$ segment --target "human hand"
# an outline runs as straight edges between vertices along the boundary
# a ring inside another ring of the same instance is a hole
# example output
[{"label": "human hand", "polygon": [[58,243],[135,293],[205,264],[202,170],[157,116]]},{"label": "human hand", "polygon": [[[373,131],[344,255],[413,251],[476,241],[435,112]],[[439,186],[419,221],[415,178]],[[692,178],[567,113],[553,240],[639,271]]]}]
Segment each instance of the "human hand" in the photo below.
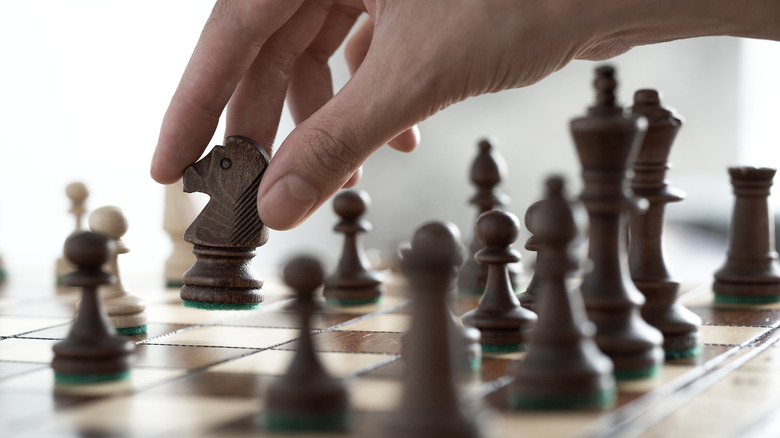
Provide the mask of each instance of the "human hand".
[{"label": "human hand", "polygon": [[[608,59],[636,45],[707,34],[741,33],[737,27],[725,28],[726,19],[705,11],[713,3],[706,0],[641,2],[612,1],[434,0],[417,1],[349,0],[223,0],[216,3],[164,119],[151,170],[154,179],[167,184],[179,179],[184,168],[198,159],[212,137],[223,109],[228,106],[226,135],[241,135],[254,139],[270,153],[285,98],[298,125],[279,147],[264,176],[258,192],[258,212],[267,227],[287,230],[301,223],[340,188],[356,183],[362,163],[386,142],[400,151],[412,151],[420,141],[414,125],[451,104],[476,95],[530,85],[559,69],[575,58]],[[334,96],[327,62],[364,10],[369,16],[347,44],[346,55],[353,78]]]}]

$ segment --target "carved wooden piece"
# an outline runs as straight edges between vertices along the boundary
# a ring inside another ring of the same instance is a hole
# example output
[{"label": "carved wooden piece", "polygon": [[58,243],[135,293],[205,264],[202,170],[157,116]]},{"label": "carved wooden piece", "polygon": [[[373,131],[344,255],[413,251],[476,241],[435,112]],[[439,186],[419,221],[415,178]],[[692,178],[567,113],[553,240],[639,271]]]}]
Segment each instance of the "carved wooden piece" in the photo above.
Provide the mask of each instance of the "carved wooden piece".
[{"label": "carved wooden piece", "polygon": [[184,274],[181,295],[186,304],[207,308],[231,309],[235,308],[244,309],[258,306],[263,301],[262,282],[250,264],[256,249],[267,241],[268,233],[257,213],[256,202],[257,190],[264,172],[269,163],[269,158],[262,148],[251,140],[240,136],[227,137],[225,146],[215,146],[209,154],[184,171],[184,192],[203,192],[210,196],[209,202],[191,225],[185,232],[184,239],[194,245],[193,251],[198,261]]},{"label": "carved wooden piece", "polygon": [[397,409],[378,430],[378,436],[411,438],[446,437],[452,438],[481,436],[481,432],[472,415],[467,412],[457,388],[455,366],[451,363],[454,350],[459,348],[453,344],[453,337],[449,335],[451,314],[448,303],[448,297],[453,289],[458,268],[461,264],[463,256],[457,229],[452,224],[430,223],[419,228],[414,235],[410,248],[402,250],[402,269],[408,280],[412,296],[411,311],[411,324],[405,340],[409,346],[404,358],[406,363],[401,400]]},{"label": "carved wooden piece", "polygon": [[725,264],[716,272],[713,287],[716,301],[743,303],[763,303],[780,301],[780,267],[774,241],[774,222],[768,208],[768,198],[776,169],[771,168],[731,167],[729,171],[734,193],[736,197],[731,220],[727,258]]},{"label": "carved wooden piece", "polygon": [[571,130],[582,167],[584,187],[580,197],[588,212],[590,225],[589,258],[594,266],[585,274],[581,288],[589,318],[597,325],[596,343],[613,360],[617,377],[625,379],[639,378],[654,374],[664,359],[661,333],[642,319],[640,311],[645,299],[630,280],[626,256],[627,236],[625,210],[636,207],[627,184],[626,173],[628,165],[635,157],[646,128],[646,120],[642,116],[626,114],[615,102],[616,81],[612,67],[599,67],[594,85],[597,91],[597,103],[589,108],[586,116],[572,120]]},{"label": "carved wooden piece", "polygon": [[[483,138],[478,145],[478,153],[472,164],[470,174],[471,180],[477,189],[477,193],[470,199],[470,203],[478,208],[477,218],[484,213],[493,209],[500,208],[508,204],[510,198],[505,194],[500,192],[497,188],[507,173],[506,164],[503,158],[495,149],[491,140]],[[468,246],[468,255],[458,277],[458,289],[463,293],[480,295],[484,292],[488,276],[488,266],[479,264],[474,258],[477,252],[482,249],[484,245],[477,237],[475,223],[475,230],[471,242]],[[520,274],[518,264],[508,266],[510,279],[514,289],[520,283]]]},{"label": "carved wooden piece", "polygon": [[518,408],[557,409],[603,408],[612,404],[615,395],[612,361],[600,351],[594,341],[595,325],[587,319],[579,288],[568,288],[566,282],[568,275],[578,268],[579,262],[573,255],[572,245],[579,233],[584,219],[565,198],[563,192],[564,181],[558,177],[547,179],[545,200],[537,205],[528,219],[535,231],[535,238],[539,246],[535,270],[539,297],[537,304],[538,322],[532,334],[528,353],[514,371],[515,380],[510,389],[510,403]]},{"label": "carved wooden piece", "polygon": [[103,234],[83,231],[71,235],[65,242],[64,254],[78,269],[74,272],[67,275],[65,281],[70,286],[82,288],[82,297],[78,314],[67,337],[53,346],[54,358],[51,365],[58,380],[66,382],[90,382],[120,378],[130,369],[129,356],[135,349],[134,343],[117,335],[101,306],[98,296],[98,286],[108,284],[113,280],[112,276],[101,269],[104,263],[109,260],[114,250],[111,240]]},{"label": "carved wooden piece", "polygon": [[695,355],[700,345],[699,327],[702,319],[677,302],[680,283],[672,278],[664,261],[662,240],[665,204],[684,200],[684,194],[675,188],[669,187],[665,179],[666,171],[671,167],[667,161],[674,139],[683,122],[669,110],[661,105],[659,93],[654,90],[640,90],[635,93],[632,113],[644,116],[648,121],[648,129],[633,167],[634,175],[631,185],[634,194],[647,200],[649,204],[646,212],[629,211],[630,228],[629,266],[634,283],[647,299],[642,310],[643,319],[660,330],[664,336],[664,348],[667,358],[689,357]]},{"label": "carved wooden piece", "polygon": [[196,259],[192,251],[193,245],[182,239],[185,231],[198,215],[197,210],[191,198],[192,195],[183,192],[183,182],[180,178],[176,183],[165,186],[165,200],[163,228],[170,238],[172,245],[172,250],[165,263],[164,274],[166,287],[179,287],[183,286],[182,275],[195,263]]},{"label": "carved wooden piece", "polygon": [[362,246],[358,240],[358,234],[371,231],[371,224],[361,218],[370,204],[370,198],[366,192],[349,190],[341,193],[334,198],[333,205],[334,210],[341,220],[333,229],[337,232],[343,233],[344,241],[340,261],[334,273],[326,279],[323,294],[327,301],[333,303],[341,305],[359,305],[377,302],[381,296],[383,287],[381,275],[370,269],[370,265],[367,260]]},{"label": "carved wooden piece", "polygon": [[293,307],[300,317],[300,334],[295,355],[289,368],[284,376],[269,386],[266,399],[267,423],[268,428],[276,430],[343,430],[347,428],[349,403],[347,391],[341,381],[328,375],[315,352],[312,336],[312,316],[317,307],[313,298],[315,290],[323,284],[324,271],[320,262],[313,258],[304,256],[292,260],[283,267],[283,280],[295,291],[297,299]]},{"label": "carved wooden piece", "polygon": [[[535,270],[525,290],[516,296],[523,307],[535,312],[538,299],[538,283],[536,279]],[[533,215],[535,211],[539,209],[544,200],[533,203],[529,206],[524,217],[524,221],[526,228],[531,234],[524,246],[526,250],[537,252],[537,258],[541,249],[537,239],[534,236],[534,225],[530,219]]]},{"label": "carved wooden piece", "polygon": [[[66,195],[69,199],[71,204],[69,211],[73,216],[75,221],[74,229],[71,234],[81,231],[83,228],[83,218],[86,213],[86,200],[89,196],[89,192],[85,184],[80,182],[74,182],[67,185],[65,191]],[[55,271],[56,284],[59,286],[64,286],[64,276],[76,268],[63,255],[58,258],[56,262]]]},{"label": "carved wooden piece", "polygon": [[89,217],[89,226],[91,231],[102,233],[113,240],[115,249],[105,266],[107,273],[114,276],[114,282],[100,287],[99,291],[103,306],[113,326],[122,334],[133,335],[146,332],[147,315],[145,311],[146,303],[140,298],[128,293],[125,289],[121,279],[118,262],[118,255],[127,253],[129,250],[122,239],[128,228],[128,223],[120,208],[113,206],[104,206],[93,211]]},{"label": "carved wooden piece", "polygon": [[517,263],[520,259],[520,253],[509,246],[516,240],[519,233],[519,220],[511,213],[499,210],[491,210],[481,215],[476,222],[476,234],[484,246],[476,255],[476,261],[489,267],[486,286],[477,308],[467,312],[462,317],[463,324],[480,330],[482,350],[499,352],[523,350],[528,340],[528,334],[535,324],[537,317],[535,313],[522,307],[513,291],[508,270],[508,264]]}]

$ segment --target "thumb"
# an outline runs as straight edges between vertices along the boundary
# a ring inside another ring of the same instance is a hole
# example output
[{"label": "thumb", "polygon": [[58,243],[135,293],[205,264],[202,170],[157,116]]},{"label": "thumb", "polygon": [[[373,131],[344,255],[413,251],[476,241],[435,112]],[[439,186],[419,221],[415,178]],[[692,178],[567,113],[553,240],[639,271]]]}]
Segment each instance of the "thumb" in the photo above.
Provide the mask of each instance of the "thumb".
[{"label": "thumb", "polygon": [[266,226],[279,230],[294,228],[307,218],[342,187],[374,151],[419,121],[427,113],[419,106],[424,100],[418,90],[426,90],[417,77],[415,86],[410,87],[406,79],[411,71],[400,72],[397,63],[394,67],[385,62],[372,62],[369,55],[360,68],[342,90],[294,130],[279,147],[264,175],[258,193],[258,213]]}]

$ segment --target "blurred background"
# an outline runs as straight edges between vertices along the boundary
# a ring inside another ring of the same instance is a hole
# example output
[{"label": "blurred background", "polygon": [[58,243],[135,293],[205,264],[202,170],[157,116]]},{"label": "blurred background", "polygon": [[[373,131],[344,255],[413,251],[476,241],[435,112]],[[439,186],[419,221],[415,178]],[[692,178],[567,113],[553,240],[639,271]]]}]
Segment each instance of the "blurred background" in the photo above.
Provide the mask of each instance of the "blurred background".
[{"label": "blurred background", "polygon": [[[119,261],[123,270],[156,279],[172,246],[162,228],[164,188],[150,179],[148,170],[162,118],[214,1],[170,0],[164,1],[0,1],[0,140],[5,156],[0,162],[0,252],[9,271],[51,273],[65,238],[74,228],[64,187],[72,181],[83,181],[89,188],[88,209],[112,204],[124,209],[131,227],[124,240],[132,251]],[[780,43],[722,38],[705,38],[637,48],[609,62],[618,68],[620,102],[628,107],[636,88],[656,88],[663,93],[664,104],[675,108],[685,121],[670,158],[674,167],[668,174],[671,184],[689,194],[684,202],[667,206],[667,217],[674,227],[667,237],[671,271],[686,279],[715,269],[723,257],[723,233],[727,228],[733,200],[725,168],[738,164],[777,167],[780,163],[780,135],[777,129],[777,101],[780,91]],[[377,254],[392,254],[399,243],[409,239],[416,227],[429,220],[448,220],[459,226],[468,241],[476,212],[467,202],[475,190],[469,182],[469,169],[481,137],[493,137],[509,168],[501,189],[513,199],[508,208],[522,219],[526,207],[541,196],[544,176],[561,172],[569,178],[571,195],[579,192],[579,166],[568,129],[569,119],[581,115],[592,101],[593,62],[576,61],[540,83],[527,88],[478,97],[450,107],[421,124],[422,143],[417,151],[406,155],[384,147],[367,162],[359,188],[369,192],[373,204],[366,217],[375,227],[363,240]],[[272,232],[268,245],[259,249],[255,262],[261,272],[273,269],[292,254],[307,250],[336,263],[342,240],[330,230],[337,220],[329,203],[301,227],[288,232]],[[349,79],[341,51],[331,61],[336,89]],[[277,145],[294,126],[286,112],[279,128]],[[689,257],[690,242],[707,260]],[[224,133],[220,126],[211,144],[221,144]],[[205,196],[194,196],[196,203],[206,202]],[[780,196],[770,201],[776,211]],[[520,249],[527,233],[516,244]]]}]

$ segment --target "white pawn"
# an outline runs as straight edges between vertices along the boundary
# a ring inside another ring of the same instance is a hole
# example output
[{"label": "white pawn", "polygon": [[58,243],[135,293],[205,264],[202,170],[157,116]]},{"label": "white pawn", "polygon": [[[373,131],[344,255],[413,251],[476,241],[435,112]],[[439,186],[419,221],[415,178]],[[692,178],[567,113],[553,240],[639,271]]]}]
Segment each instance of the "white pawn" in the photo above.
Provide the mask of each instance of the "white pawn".
[{"label": "white pawn", "polygon": [[126,218],[118,207],[110,206],[104,206],[93,211],[89,217],[89,226],[92,231],[106,235],[114,241],[116,251],[106,264],[105,269],[108,273],[114,275],[115,282],[100,287],[100,296],[108,316],[118,333],[126,335],[133,335],[145,333],[147,320],[145,311],[146,305],[143,300],[126,292],[122,283],[117,263],[118,255],[127,253],[129,250],[121,239],[127,231],[128,225]]},{"label": "white pawn", "polygon": [[[82,230],[82,220],[83,216],[86,212],[85,202],[90,193],[85,184],[80,182],[74,182],[67,185],[65,191],[67,196],[71,202],[71,207],[69,211],[75,218],[75,228],[71,234]],[[76,269],[62,254],[57,260],[55,269],[56,271],[56,282],[57,286],[64,286],[63,278],[67,274]]]},{"label": "white pawn", "polygon": [[172,251],[165,263],[165,275],[166,287],[179,287],[183,286],[182,275],[195,263],[196,258],[192,251],[193,245],[183,239],[184,232],[195,219],[199,211],[189,193],[184,193],[182,178],[176,183],[165,186],[165,203],[163,223],[163,228],[168,234],[173,245]]}]

